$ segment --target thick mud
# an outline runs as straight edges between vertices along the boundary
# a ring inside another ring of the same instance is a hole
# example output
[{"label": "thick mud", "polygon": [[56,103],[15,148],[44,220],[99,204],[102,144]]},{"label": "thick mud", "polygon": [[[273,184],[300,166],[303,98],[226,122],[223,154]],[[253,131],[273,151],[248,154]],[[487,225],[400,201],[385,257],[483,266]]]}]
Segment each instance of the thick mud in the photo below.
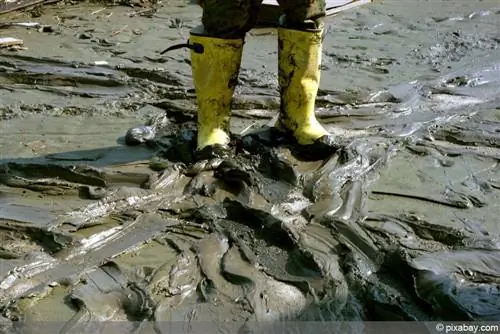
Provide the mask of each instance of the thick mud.
[{"label": "thick mud", "polygon": [[[274,332],[286,322],[301,332],[364,332],[361,321],[319,327],[323,322],[371,320],[412,321],[500,320],[500,164],[500,8],[496,1],[469,1],[453,7],[446,0],[373,3],[330,18],[325,42],[321,92],[317,100],[318,116],[345,146],[325,161],[305,162],[294,156],[293,149],[269,140],[269,130],[278,109],[276,32],[270,28],[254,30],[249,34],[233,108],[232,129],[238,149],[237,157],[205,165],[192,163],[195,129],[195,104],[187,49],[160,56],[158,52],[187,38],[189,30],[199,24],[200,8],[180,2],[140,3],[142,7],[106,6],[99,4],[51,5],[31,11],[0,16],[3,22],[36,21],[51,28],[37,29],[15,26],[0,29],[1,36],[23,39],[25,48],[0,49],[0,153],[0,305],[2,330],[9,333],[21,328],[30,332],[186,332]],[[144,142],[130,145],[130,129],[147,131]]]}]

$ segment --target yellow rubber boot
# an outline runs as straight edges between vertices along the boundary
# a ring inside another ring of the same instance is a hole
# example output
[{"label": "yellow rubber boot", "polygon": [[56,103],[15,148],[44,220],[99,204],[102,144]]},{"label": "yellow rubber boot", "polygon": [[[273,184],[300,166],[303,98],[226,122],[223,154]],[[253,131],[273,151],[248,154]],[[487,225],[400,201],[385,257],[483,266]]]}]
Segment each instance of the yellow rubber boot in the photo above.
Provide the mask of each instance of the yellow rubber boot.
[{"label": "yellow rubber boot", "polygon": [[195,48],[191,50],[191,59],[192,73],[196,94],[198,110],[198,126],[197,147],[198,151],[214,145],[227,146],[230,140],[229,131],[232,98],[237,81],[242,56],[243,44],[243,39],[224,39],[208,37],[191,33],[189,43],[195,46],[202,46],[201,50]]},{"label": "yellow rubber boot", "polygon": [[278,29],[278,46],[279,80],[281,101],[280,116],[275,127],[292,135],[300,145],[309,145],[324,136],[329,134],[317,120],[315,116],[315,101],[319,87],[322,46],[322,31],[312,32],[307,32],[282,28]]}]

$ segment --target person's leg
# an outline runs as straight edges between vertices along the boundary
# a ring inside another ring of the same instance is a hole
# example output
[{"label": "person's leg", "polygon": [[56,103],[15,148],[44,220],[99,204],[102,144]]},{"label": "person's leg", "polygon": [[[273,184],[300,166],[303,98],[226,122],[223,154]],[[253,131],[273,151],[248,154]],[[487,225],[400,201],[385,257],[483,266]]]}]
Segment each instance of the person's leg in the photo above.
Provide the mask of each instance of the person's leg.
[{"label": "person's leg", "polygon": [[191,31],[189,42],[192,46],[191,51],[191,62],[193,79],[197,98],[198,118],[197,155],[199,159],[222,155],[226,153],[230,139],[229,134],[229,124],[231,113],[231,103],[239,72],[245,33],[251,29],[256,19],[255,14],[258,10],[261,0],[257,2],[253,0],[204,0],[203,5],[203,25]]},{"label": "person's leg", "polygon": [[206,36],[218,38],[244,38],[245,34],[256,24],[262,0],[204,0],[203,7],[202,23],[204,28],[204,32]]},{"label": "person's leg", "polygon": [[324,0],[279,0],[280,5],[284,12],[284,17],[278,29],[278,40],[279,76],[281,103],[280,114],[276,127],[292,135],[299,145],[316,145],[323,150],[327,149],[333,145],[330,135],[318,121],[315,116],[315,101],[319,87],[322,47],[323,23],[326,13]]},{"label": "person's leg", "polygon": [[324,20],[326,16],[326,4],[325,0],[277,0],[284,13],[284,21],[279,25],[283,28],[293,29],[301,31],[310,31],[314,32],[323,29],[324,24]]}]

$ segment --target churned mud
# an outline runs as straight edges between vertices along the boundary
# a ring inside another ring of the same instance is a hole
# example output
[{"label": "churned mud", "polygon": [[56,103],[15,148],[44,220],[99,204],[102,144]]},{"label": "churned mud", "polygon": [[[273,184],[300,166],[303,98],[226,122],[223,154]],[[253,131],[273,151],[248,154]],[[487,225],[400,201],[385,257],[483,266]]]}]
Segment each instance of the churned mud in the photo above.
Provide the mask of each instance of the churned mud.
[{"label": "churned mud", "polygon": [[[38,22],[47,29],[13,26],[0,28],[0,36],[22,39],[23,46],[0,49],[0,325],[5,333],[22,327],[29,332],[198,332],[276,332],[276,326],[290,326],[301,332],[363,332],[362,322],[343,322],[324,328],[316,324],[339,320],[500,320],[500,166],[500,8],[496,1],[469,1],[457,6],[438,1],[388,1],[372,4],[329,18],[325,43],[321,89],[317,101],[317,115],[345,146],[328,159],[309,163],[296,158],[292,149],[269,140],[269,130],[278,109],[276,32],[271,28],[254,29],[248,36],[238,90],[234,98],[232,128],[239,155],[229,160],[192,164],[196,111],[187,50],[177,50],[160,57],[159,51],[186,40],[189,30],[199,24],[200,8],[182,2],[138,3],[131,7],[99,3],[58,4],[0,16],[2,22]],[[126,145],[137,131],[145,133],[143,142]]]}]

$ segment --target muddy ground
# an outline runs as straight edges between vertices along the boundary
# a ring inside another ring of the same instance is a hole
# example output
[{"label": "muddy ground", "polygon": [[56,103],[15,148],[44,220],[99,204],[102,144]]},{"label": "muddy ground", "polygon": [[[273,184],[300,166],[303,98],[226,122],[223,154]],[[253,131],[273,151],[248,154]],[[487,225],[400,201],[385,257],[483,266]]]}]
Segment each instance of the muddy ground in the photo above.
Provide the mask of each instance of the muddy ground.
[{"label": "muddy ground", "polygon": [[[96,332],[98,326],[108,326],[103,332],[220,332],[235,331],[273,332],[286,321],[301,332],[362,332],[363,323],[343,322],[324,326],[324,322],[366,320],[466,320],[500,321],[500,60],[500,7],[497,1],[381,1],[328,18],[321,88],[317,101],[318,117],[344,142],[344,148],[322,162],[300,162],[289,148],[270,144],[265,126],[272,121],[278,108],[276,34],[272,27],[249,32],[234,107],[233,132],[239,135],[240,156],[220,164],[213,173],[190,163],[195,111],[188,50],[179,50],[160,56],[161,49],[186,40],[190,29],[199,24],[200,8],[178,0],[155,4],[138,2],[135,7],[84,3],[62,3],[0,16],[1,22],[37,22],[50,28],[1,27],[0,36],[23,39],[24,47],[0,49],[0,303],[2,332],[13,332],[21,326],[29,332]],[[123,144],[128,128],[148,124],[156,135],[145,143],[134,147]],[[119,320],[119,326],[104,321]]]}]

